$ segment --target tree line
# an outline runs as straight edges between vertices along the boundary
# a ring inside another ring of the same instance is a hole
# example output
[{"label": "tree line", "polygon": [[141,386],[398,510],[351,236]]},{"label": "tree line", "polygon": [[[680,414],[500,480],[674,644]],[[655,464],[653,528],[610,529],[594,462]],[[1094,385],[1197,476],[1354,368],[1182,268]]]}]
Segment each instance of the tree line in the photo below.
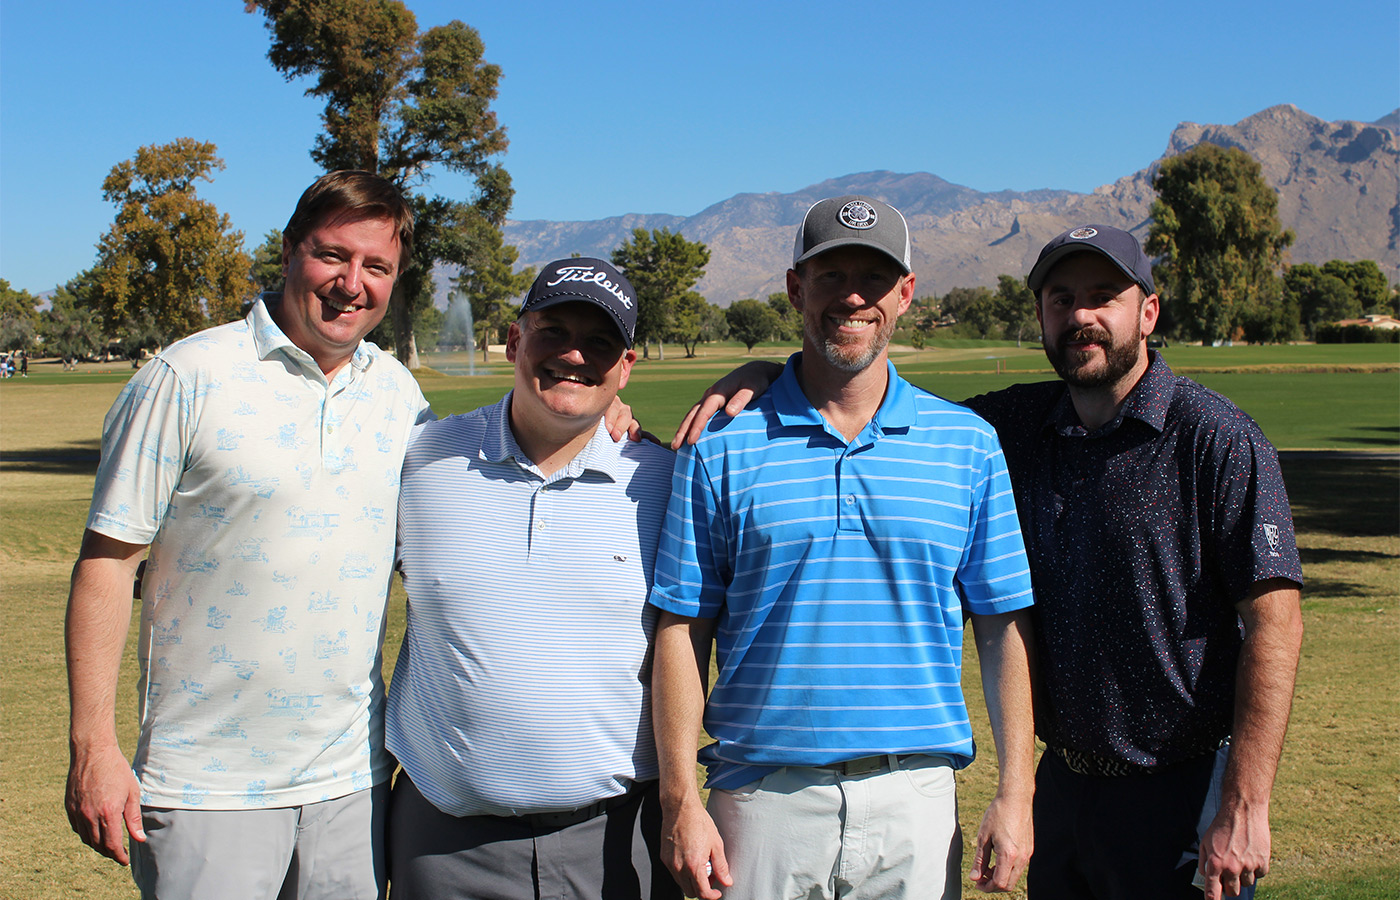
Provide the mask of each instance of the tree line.
[{"label": "tree line", "polygon": [[[288,81],[307,80],[306,94],[324,101],[322,128],[309,154],[325,170],[356,167],[393,181],[410,200],[417,221],[413,258],[396,282],[390,316],[369,337],[416,368],[419,345],[470,344],[483,352],[499,341],[536,271],[517,267],[518,251],[501,234],[514,194],[510,176],[498,160],[509,144],[491,106],[502,71],[486,61],[477,31],[459,21],[421,31],[402,0],[343,0],[332,17],[318,0],[246,0],[245,11],[263,16],[271,37],[268,60]],[[225,167],[214,144],[187,138],[143,148],[113,167],[101,186],[103,198],[115,207],[114,221],[98,240],[96,264],[55,290],[49,309],[39,312],[40,299],[0,281],[0,351],[34,348],[68,359],[110,350],[133,356],[205,327],[242,317],[259,292],[280,288],[282,235],[272,230],[250,254],[242,234],[196,189]],[[1164,304],[1159,332],[1181,340],[1273,342],[1336,337],[1329,323],[1370,313],[1397,314],[1397,294],[1374,261],[1286,264],[1293,233],[1279,227],[1276,196],[1257,162],[1242,150],[1205,144],[1162,162],[1153,183],[1157,193],[1146,245]],[[707,247],[673,231],[638,229],[610,254],[638,292],[637,340],[645,357],[678,343],[690,357],[701,343],[731,338],[746,345],[800,339],[802,323],[782,292],[717,308],[694,290],[711,258]],[[921,349],[941,327],[946,335],[1025,341],[1036,339],[1035,300],[1019,276],[1001,275],[995,287],[957,287],[940,297],[918,298],[901,324],[905,338]],[[471,335],[434,306],[433,270],[440,263],[455,268],[450,296],[471,306]],[[446,198],[426,190],[437,169],[469,175],[474,189],[466,199]]]}]

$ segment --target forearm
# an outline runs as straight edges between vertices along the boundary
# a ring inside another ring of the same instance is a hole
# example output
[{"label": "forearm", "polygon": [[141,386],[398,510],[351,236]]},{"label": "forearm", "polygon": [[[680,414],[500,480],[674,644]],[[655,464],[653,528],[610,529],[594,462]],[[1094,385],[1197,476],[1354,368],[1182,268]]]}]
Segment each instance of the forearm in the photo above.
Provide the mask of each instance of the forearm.
[{"label": "forearm", "polygon": [[1240,608],[1247,630],[1237,666],[1235,706],[1230,755],[1222,787],[1223,802],[1266,807],[1271,795],[1289,719],[1303,632],[1299,589],[1291,582],[1262,582]]},{"label": "forearm", "polygon": [[1034,727],[1031,680],[1031,621],[1028,609],[992,616],[973,616],[973,626],[978,648],[980,669],[989,719],[998,758],[998,795],[1028,802],[1034,790]]},{"label": "forearm", "polygon": [[70,701],[70,746],[75,753],[91,748],[116,745],[115,714],[116,687],[132,609],[132,586],[138,560],[143,547],[112,541],[89,532],[72,575],[65,625],[65,641]]},{"label": "forearm", "polygon": [[708,631],[700,627],[700,622],[663,612],[657,624],[652,687],[653,725],[657,748],[663,806],[672,812],[686,805],[700,802],[695,775],[697,741],[702,727],[705,691],[701,673],[708,670]]}]

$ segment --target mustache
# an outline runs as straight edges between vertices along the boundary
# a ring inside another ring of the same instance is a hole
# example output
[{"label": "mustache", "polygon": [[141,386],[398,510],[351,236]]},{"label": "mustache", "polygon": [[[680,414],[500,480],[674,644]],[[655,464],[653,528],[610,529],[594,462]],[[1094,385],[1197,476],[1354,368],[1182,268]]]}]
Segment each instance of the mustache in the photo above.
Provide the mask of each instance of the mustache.
[{"label": "mustache", "polygon": [[1059,344],[1063,346],[1068,343],[1091,342],[1108,346],[1112,346],[1112,336],[1110,332],[1101,328],[1085,327],[1062,333]]}]

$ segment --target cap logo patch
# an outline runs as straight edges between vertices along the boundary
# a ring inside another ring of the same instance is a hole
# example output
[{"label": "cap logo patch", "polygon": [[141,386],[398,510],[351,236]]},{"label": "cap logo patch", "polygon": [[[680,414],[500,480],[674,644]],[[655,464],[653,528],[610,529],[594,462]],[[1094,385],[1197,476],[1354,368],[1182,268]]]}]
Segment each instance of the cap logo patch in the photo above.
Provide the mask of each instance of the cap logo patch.
[{"label": "cap logo patch", "polygon": [[624,307],[631,309],[634,301],[622,290],[620,286],[608,279],[605,272],[596,270],[592,266],[584,265],[562,266],[555,274],[554,280],[547,282],[545,287],[553,287],[565,282],[582,282],[596,284],[615,296]]},{"label": "cap logo patch", "polygon": [[868,229],[875,226],[878,218],[876,211],[870,204],[860,200],[852,200],[843,206],[838,215],[840,222],[850,228],[860,230]]},{"label": "cap logo patch", "polygon": [[1072,231],[1068,236],[1074,239],[1090,239],[1098,234],[1097,230],[1091,227],[1084,227]]}]

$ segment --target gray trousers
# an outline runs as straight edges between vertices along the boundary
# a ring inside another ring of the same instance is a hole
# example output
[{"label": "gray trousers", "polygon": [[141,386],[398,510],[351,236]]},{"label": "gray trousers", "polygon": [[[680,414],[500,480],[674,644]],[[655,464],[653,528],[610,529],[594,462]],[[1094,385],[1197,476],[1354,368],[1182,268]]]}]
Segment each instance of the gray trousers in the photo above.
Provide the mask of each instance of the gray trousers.
[{"label": "gray trousers", "polygon": [[680,900],[680,890],[658,858],[661,820],[658,785],[654,782],[638,785],[624,802],[586,820],[562,825],[542,817],[452,816],[439,810],[421,794],[402,770],[393,789],[388,823],[391,900]]}]

